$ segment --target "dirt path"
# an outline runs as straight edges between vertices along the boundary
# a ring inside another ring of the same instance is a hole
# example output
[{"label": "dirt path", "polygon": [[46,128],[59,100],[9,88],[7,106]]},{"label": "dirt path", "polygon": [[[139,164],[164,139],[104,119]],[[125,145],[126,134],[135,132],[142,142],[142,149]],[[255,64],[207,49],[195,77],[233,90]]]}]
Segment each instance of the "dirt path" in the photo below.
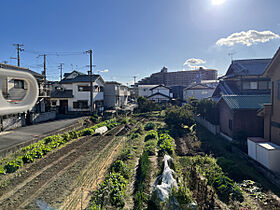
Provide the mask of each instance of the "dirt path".
[{"label": "dirt path", "polygon": [[[88,163],[89,160],[92,159],[114,139],[114,135],[110,136],[103,136],[87,137],[74,141],[62,148],[48,155],[44,158],[30,165],[28,168],[22,169],[18,176],[11,177],[10,184],[7,186],[0,189],[0,205],[2,209],[16,209],[20,208],[37,209],[35,202],[36,199],[40,199],[54,207],[59,207],[65,198],[73,189],[73,185],[78,178],[81,172]],[[117,133],[120,127],[117,127],[113,133]]]}]

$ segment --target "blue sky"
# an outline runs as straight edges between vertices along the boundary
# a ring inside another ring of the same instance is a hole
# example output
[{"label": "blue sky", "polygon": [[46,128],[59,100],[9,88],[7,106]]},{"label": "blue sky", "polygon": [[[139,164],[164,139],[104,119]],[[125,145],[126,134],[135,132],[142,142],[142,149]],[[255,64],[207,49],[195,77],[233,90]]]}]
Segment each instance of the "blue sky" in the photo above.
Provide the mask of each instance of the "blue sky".
[{"label": "blue sky", "polygon": [[[50,0],[46,1],[30,0],[10,0],[1,2],[0,62],[7,61],[11,64],[16,65],[16,60],[9,59],[17,55],[13,43],[23,43],[25,51],[21,53],[21,66],[28,67],[38,72],[43,68],[38,66],[43,62],[42,57],[37,58],[37,53],[50,52],[81,52],[80,55],[63,56],[47,55],[47,75],[49,80],[59,80],[59,71],[57,67],[60,63],[64,63],[64,72],[70,72],[73,68],[86,73],[89,60],[88,55],[81,53],[89,49],[94,49],[95,74],[108,68],[108,72],[100,72],[105,80],[116,80],[124,83],[131,82],[136,74],[138,80],[160,70],[165,65],[170,71],[185,70],[192,68],[184,64],[187,59],[191,59],[193,65],[201,65],[218,70],[219,75],[224,74],[231,60],[227,53],[234,53],[233,59],[262,58],[268,58],[273,56],[280,44],[279,34],[280,34],[279,0],[224,0],[224,3],[216,5],[214,0],[75,0]],[[234,40],[230,37],[233,33],[237,33]],[[217,44],[221,38],[228,38],[221,41]]]}]

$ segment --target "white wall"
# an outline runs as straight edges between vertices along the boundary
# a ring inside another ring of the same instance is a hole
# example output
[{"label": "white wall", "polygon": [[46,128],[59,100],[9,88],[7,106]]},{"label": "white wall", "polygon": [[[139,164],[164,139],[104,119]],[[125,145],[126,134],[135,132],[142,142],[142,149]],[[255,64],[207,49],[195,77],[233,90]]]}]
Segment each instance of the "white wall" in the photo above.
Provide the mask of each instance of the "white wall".
[{"label": "white wall", "polygon": [[157,86],[158,85],[140,85],[137,87],[138,91],[138,96],[147,97],[151,95],[151,93],[150,89]]},{"label": "white wall", "polygon": [[214,89],[206,89],[198,90],[184,89],[183,94],[184,99],[183,97],[184,101],[185,100],[189,97],[193,97],[197,99],[201,99],[211,97],[214,91]]},{"label": "white wall", "polygon": [[[66,84],[62,84],[63,87],[67,90],[72,90],[74,98],[68,98],[68,106],[68,111],[88,111],[91,109],[79,109],[73,108],[73,102],[75,102],[81,100],[87,100],[88,102],[88,106],[90,106],[90,91],[78,91],[78,86],[89,86],[89,83],[87,82],[79,82],[81,83]],[[104,92],[97,92],[94,88],[93,95],[93,103],[97,101],[104,101]],[[94,86],[98,86],[99,88],[104,86],[102,82],[100,80],[96,80],[98,81],[93,82],[93,89],[94,87]],[[59,106],[59,102],[58,101],[56,106]],[[67,99],[63,99],[63,100],[67,100]]]},{"label": "white wall", "polygon": [[154,89],[153,89],[151,93],[151,95],[157,93],[158,93],[158,92],[171,97],[170,94],[170,90],[167,88],[162,87],[158,87]]},{"label": "white wall", "polygon": [[147,99],[152,100],[158,103],[165,101],[169,101],[169,98],[167,97],[165,97],[161,95],[157,95],[150,97]]}]

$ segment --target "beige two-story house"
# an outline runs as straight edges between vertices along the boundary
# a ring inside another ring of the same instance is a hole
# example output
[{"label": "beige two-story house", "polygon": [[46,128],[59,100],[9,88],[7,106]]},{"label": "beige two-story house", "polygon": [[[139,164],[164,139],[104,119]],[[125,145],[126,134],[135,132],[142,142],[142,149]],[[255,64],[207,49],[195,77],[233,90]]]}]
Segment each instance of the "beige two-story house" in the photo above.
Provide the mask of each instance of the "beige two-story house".
[{"label": "beige two-story house", "polygon": [[264,138],[271,141],[276,144],[280,145],[280,48],[279,48],[269,65],[264,73],[264,77],[269,77],[271,80],[271,103],[264,105],[264,107],[262,111],[262,115],[264,116]]}]

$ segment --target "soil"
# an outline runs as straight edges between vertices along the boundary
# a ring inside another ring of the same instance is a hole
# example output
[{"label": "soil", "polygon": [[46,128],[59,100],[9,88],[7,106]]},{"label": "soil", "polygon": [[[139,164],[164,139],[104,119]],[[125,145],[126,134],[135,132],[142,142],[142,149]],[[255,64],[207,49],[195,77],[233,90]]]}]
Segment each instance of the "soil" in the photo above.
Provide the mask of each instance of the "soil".
[{"label": "soil", "polygon": [[[20,169],[16,174],[10,175],[6,175],[2,182],[6,183],[10,183],[6,185],[2,183],[2,187],[0,189],[0,203],[1,209],[39,209],[36,204],[36,201],[40,200],[55,208],[62,206],[64,200],[73,192],[79,181],[81,173],[87,166],[90,163],[97,157],[101,156],[102,152],[115,139],[115,136],[123,126],[118,126],[112,132],[113,136],[88,136],[71,142],[62,148],[56,150],[39,160]],[[94,166],[105,164],[103,163],[108,161],[104,158],[103,161]],[[110,147],[113,151],[116,148]]]}]

